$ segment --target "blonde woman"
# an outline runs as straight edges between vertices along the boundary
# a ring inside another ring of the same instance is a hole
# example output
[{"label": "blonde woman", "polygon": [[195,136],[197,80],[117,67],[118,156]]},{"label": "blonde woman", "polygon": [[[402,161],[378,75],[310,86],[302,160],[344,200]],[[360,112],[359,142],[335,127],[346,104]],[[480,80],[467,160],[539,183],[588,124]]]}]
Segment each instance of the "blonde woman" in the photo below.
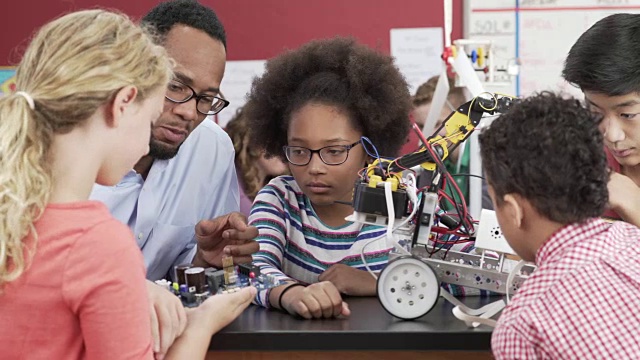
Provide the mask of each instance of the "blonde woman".
[{"label": "blonde woman", "polygon": [[[90,359],[125,359],[154,358],[143,260],[129,229],[113,218],[102,203],[87,200],[94,182],[107,185],[115,184],[148,150],[150,127],[162,110],[167,83],[171,75],[171,65],[163,49],[153,43],[148,35],[124,16],[100,10],[90,10],[66,15],[44,26],[34,38],[17,70],[17,92],[0,99],[0,292],[0,344],[3,358]],[[256,290],[248,289],[235,296],[214,296],[186,317],[176,331],[182,334],[168,351],[167,358],[203,358],[211,335],[232,320],[250,301]]]}]

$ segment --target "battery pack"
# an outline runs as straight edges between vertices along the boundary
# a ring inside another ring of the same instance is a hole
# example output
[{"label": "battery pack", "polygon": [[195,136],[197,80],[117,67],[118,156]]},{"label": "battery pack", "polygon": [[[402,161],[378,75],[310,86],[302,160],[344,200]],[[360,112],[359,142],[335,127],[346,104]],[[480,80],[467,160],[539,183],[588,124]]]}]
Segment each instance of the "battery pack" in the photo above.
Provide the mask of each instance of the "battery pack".
[{"label": "battery pack", "polygon": [[[379,215],[388,217],[388,214],[385,195],[385,191],[383,187],[378,187],[374,188],[370,187],[365,183],[360,182],[356,184],[354,189],[353,206],[356,212]],[[405,190],[400,189],[392,192],[392,198],[394,206],[394,218],[399,219],[406,215],[408,202],[408,197]]]}]

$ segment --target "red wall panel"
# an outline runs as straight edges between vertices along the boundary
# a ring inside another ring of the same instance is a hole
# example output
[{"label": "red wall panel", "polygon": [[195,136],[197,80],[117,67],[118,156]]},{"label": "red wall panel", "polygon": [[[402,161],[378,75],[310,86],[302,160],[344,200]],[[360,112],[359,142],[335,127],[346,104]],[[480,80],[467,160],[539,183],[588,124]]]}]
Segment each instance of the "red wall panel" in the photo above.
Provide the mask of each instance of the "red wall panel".
[{"label": "red wall panel", "polygon": [[[443,5],[441,0],[200,0],[216,11],[224,24],[228,35],[228,60],[248,60],[269,58],[288,48],[294,48],[312,39],[344,35],[354,36],[362,42],[385,52],[389,51],[390,28],[433,27],[443,26]],[[46,22],[65,12],[86,8],[103,7],[120,10],[137,19],[160,1],[145,0],[9,0],[2,6],[2,20],[0,24],[0,66],[16,64],[33,31]],[[454,23],[453,40],[462,36],[462,0],[454,0]]]}]

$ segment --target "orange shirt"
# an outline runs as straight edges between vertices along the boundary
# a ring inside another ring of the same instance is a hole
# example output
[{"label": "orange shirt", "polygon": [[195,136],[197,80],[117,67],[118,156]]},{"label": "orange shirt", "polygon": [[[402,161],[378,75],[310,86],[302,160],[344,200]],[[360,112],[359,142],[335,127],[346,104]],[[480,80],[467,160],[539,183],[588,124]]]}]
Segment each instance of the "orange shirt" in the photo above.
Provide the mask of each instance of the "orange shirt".
[{"label": "orange shirt", "polygon": [[35,225],[38,236],[37,250],[30,266],[16,281],[6,284],[0,294],[0,358],[11,359],[128,359],[153,358],[150,331],[150,320],[143,259],[128,227],[114,219],[102,203],[93,201],[49,205]]}]

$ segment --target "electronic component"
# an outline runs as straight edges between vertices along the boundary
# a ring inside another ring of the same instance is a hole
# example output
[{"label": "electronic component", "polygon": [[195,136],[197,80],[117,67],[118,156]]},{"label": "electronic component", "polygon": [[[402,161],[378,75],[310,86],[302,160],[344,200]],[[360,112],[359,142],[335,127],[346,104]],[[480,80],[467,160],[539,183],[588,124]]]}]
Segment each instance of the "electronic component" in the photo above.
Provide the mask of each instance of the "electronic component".
[{"label": "electronic component", "polygon": [[184,271],[188,291],[196,294],[200,294],[204,293],[206,288],[205,285],[206,281],[205,280],[205,275],[204,268],[200,267],[192,267]]},{"label": "electronic component", "polygon": [[225,274],[224,270],[217,270],[213,268],[209,268],[205,270],[205,275],[207,280],[207,284],[210,292],[214,294],[218,293],[220,287],[224,286],[225,282]]},{"label": "electronic component", "polygon": [[[355,185],[353,203],[354,211],[364,213],[384,216],[388,216],[388,213],[385,198],[384,188],[376,186],[372,187],[365,183],[360,182]],[[395,213],[394,216],[399,219],[406,215],[408,200],[407,193],[403,190],[393,191],[392,195]]]},{"label": "electronic component", "polygon": [[[176,282],[172,284],[166,280],[160,280],[155,282],[181,298],[184,307],[194,307],[199,305],[209,297],[214,295],[232,293],[238,291],[244,287],[253,286],[259,291],[268,289],[283,284],[273,274],[268,275],[262,274],[260,267],[251,263],[238,265],[238,270],[233,263],[233,257],[223,257],[222,261],[225,267],[219,270],[214,268],[188,267],[185,265],[181,265],[179,270],[185,280],[185,284],[180,284]],[[178,273],[178,267],[176,267],[176,273]]]},{"label": "electronic component", "polygon": [[237,280],[237,275],[233,261],[233,257],[229,256],[223,256],[222,259],[222,263],[224,272],[224,276],[225,284],[227,285],[234,284]]},{"label": "electronic component", "polygon": [[183,289],[181,286],[181,290],[179,295],[185,307],[193,307],[199,305],[197,302],[196,294],[188,291],[187,289],[186,291],[186,285],[182,285],[185,287]]},{"label": "electronic component", "polygon": [[238,267],[238,272],[239,274],[244,275],[248,277],[252,277],[249,275],[253,273],[253,278],[255,278],[259,273],[260,275],[260,269],[258,266],[254,265],[251,263],[246,263],[244,264],[239,264]]},{"label": "electronic component", "polygon": [[476,247],[482,249],[495,251],[509,254],[516,255],[515,251],[511,248],[502,234],[495,212],[491,210],[483,209],[480,218],[480,225],[476,237]]},{"label": "electronic component", "polygon": [[189,263],[190,264],[183,264],[175,266],[174,271],[175,280],[179,285],[186,284],[186,281],[184,273],[187,269],[191,268],[193,265]]},{"label": "electronic component", "polygon": [[[432,210],[436,209],[438,200],[438,194],[431,192],[423,192],[423,198],[420,204],[421,208],[419,214],[419,219],[418,226],[424,226],[427,233],[429,233],[431,229],[435,222],[435,214]],[[412,241],[412,245],[419,244],[427,245],[429,241],[421,241],[418,236],[419,236],[419,231],[415,231]],[[427,211],[423,210],[427,209]]]}]

